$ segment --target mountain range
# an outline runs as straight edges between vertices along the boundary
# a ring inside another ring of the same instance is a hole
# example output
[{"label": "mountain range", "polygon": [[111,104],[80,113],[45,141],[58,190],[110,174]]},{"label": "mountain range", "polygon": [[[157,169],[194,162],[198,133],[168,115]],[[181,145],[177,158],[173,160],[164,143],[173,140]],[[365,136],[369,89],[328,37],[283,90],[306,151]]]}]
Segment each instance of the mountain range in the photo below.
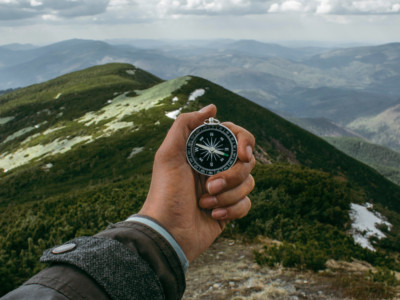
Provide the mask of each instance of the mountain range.
[{"label": "mountain range", "polygon": [[[375,281],[384,282],[400,269],[398,254],[400,250],[400,187],[385,178],[372,168],[348,156],[325,141],[274,113],[211,81],[192,75],[181,76],[166,81],[133,65],[112,63],[70,73],[45,82],[8,92],[0,97],[0,251],[0,293],[4,294],[43,267],[37,261],[43,249],[80,235],[92,234],[106,227],[109,222],[117,222],[138,211],[145,199],[150,180],[154,154],[177,115],[182,112],[193,111],[212,103],[218,106],[218,120],[234,122],[248,129],[255,135],[257,142],[255,153],[257,164],[253,174],[257,185],[251,196],[253,208],[247,217],[232,224],[225,235],[250,239],[261,236],[279,240],[283,246],[266,247],[256,257],[257,263],[272,265],[280,263],[286,266],[316,270],[325,269],[329,259],[350,261],[354,259],[365,261],[378,268],[381,275],[371,276],[371,285],[378,286]],[[360,214],[379,221],[367,225],[360,220]],[[390,288],[383,284],[378,288],[390,292]]]},{"label": "mountain range", "polygon": [[[285,47],[280,45],[249,40],[160,41],[150,40],[123,40],[95,41],[74,39],[40,47],[38,46],[13,44],[0,47],[0,90],[23,87],[31,84],[45,81],[60,75],[92,66],[112,62],[126,62],[146,70],[163,79],[171,79],[189,74],[206,78],[231,90],[287,118],[315,118],[313,125],[314,131],[320,120],[326,119],[345,130],[349,130],[369,141],[400,151],[397,123],[400,117],[396,108],[400,100],[400,43],[394,43],[385,45],[344,48],[302,47]],[[389,112],[392,122],[381,122]],[[322,129],[327,125],[321,122]]]}]

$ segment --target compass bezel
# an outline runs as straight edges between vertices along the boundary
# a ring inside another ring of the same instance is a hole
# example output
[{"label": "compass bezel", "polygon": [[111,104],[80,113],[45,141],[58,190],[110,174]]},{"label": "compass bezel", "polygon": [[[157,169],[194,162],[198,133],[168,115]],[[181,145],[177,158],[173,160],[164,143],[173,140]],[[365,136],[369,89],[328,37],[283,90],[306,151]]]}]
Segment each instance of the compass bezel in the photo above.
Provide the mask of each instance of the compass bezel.
[{"label": "compass bezel", "polygon": [[[211,176],[229,169],[236,163],[237,157],[237,140],[235,136],[230,129],[223,125],[218,123],[206,123],[201,125],[192,131],[187,141],[186,146],[186,151],[187,161],[195,171],[199,173],[204,175]],[[202,163],[199,159],[195,154],[195,144],[198,137],[204,133],[209,132],[218,132],[218,134],[224,136],[228,140],[230,145],[229,156],[222,166],[213,168],[205,165],[205,163]]]}]

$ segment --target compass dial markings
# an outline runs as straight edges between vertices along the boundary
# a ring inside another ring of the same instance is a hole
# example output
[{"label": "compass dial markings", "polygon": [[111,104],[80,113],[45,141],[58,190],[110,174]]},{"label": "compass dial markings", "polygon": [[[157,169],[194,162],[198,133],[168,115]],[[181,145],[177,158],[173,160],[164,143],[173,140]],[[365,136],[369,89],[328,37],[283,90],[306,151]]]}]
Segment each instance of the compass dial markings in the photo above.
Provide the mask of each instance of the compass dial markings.
[{"label": "compass dial markings", "polygon": [[189,164],[198,172],[207,175],[212,175],[226,170],[233,166],[236,161],[237,155],[237,142],[235,137],[231,131],[226,127],[222,125],[207,124],[200,126],[193,131],[189,137],[187,143],[187,155]]}]

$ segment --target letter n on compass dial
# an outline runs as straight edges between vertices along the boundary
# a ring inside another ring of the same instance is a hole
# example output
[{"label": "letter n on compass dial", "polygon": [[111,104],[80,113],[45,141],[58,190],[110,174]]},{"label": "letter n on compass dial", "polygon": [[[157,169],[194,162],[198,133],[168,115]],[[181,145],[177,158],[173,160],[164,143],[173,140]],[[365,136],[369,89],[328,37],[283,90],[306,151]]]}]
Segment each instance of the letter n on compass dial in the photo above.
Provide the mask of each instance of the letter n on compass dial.
[{"label": "letter n on compass dial", "polygon": [[195,129],[188,138],[186,152],[189,164],[191,165],[193,169],[202,174],[207,175],[213,175],[229,169],[235,164],[237,157],[237,142],[233,133],[226,127],[220,124],[211,125],[209,124],[204,124]]}]

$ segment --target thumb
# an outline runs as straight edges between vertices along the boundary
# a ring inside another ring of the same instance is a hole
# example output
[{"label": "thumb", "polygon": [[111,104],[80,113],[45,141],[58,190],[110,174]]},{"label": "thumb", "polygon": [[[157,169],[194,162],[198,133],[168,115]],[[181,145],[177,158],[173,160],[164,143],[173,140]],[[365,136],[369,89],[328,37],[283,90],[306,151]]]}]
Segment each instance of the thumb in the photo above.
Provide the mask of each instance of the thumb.
[{"label": "thumb", "polygon": [[197,112],[196,111],[197,114],[193,119],[197,121],[195,125],[194,123],[194,127],[191,127],[192,124],[188,124],[191,131],[195,129],[195,128],[203,123],[205,119],[207,119],[211,117],[215,117],[217,112],[217,109],[215,105],[213,104],[209,104],[209,105],[204,107]]},{"label": "thumb", "polygon": [[211,104],[198,111],[194,112],[180,114],[171,127],[164,141],[161,146],[157,152],[164,160],[168,159],[168,160],[177,155],[180,157],[185,157],[185,151],[186,141],[193,130],[200,125],[208,118],[216,116],[217,109],[215,105]]},{"label": "thumb", "polygon": [[181,128],[185,128],[186,127],[189,131],[189,133],[204,122],[205,119],[216,116],[217,110],[216,106],[214,104],[210,104],[210,105],[204,107],[198,111],[197,112],[185,113],[180,115],[177,120],[176,120],[174,125],[176,125]]},{"label": "thumb", "polygon": [[179,136],[186,144],[186,141],[192,131],[197,127],[202,124],[207,119],[211,117],[215,117],[217,112],[217,107],[213,104],[211,104],[198,111],[189,113],[184,113],[178,116],[178,117],[172,126],[168,135],[172,134],[172,137],[175,142],[179,141]]}]

